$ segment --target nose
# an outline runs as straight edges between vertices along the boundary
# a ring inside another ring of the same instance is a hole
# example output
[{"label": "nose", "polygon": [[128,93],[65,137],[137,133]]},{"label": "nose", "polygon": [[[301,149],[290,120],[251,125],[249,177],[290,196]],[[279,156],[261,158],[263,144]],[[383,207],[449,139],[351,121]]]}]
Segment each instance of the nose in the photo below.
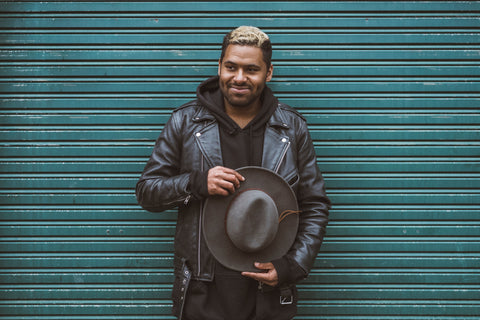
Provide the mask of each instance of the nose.
[{"label": "nose", "polygon": [[246,81],[246,79],[244,71],[243,71],[240,67],[236,72],[233,80],[238,83],[241,83]]}]

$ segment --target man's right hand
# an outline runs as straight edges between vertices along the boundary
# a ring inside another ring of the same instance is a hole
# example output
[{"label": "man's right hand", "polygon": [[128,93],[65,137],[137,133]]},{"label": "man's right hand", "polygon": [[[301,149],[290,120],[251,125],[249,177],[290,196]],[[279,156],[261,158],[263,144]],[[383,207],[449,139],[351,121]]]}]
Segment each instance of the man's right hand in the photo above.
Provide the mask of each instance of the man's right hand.
[{"label": "man's right hand", "polygon": [[212,168],[208,171],[208,177],[207,181],[208,187],[208,191],[209,195],[216,195],[227,196],[230,194],[234,193],[236,189],[240,186],[240,182],[244,181],[246,179],[235,170],[220,166]]}]

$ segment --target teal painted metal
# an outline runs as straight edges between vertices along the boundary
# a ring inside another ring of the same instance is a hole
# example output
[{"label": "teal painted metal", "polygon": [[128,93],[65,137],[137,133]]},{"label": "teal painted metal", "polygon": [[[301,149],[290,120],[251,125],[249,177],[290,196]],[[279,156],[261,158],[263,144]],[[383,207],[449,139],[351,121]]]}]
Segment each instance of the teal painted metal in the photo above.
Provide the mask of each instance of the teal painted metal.
[{"label": "teal painted metal", "polygon": [[221,36],[240,23],[258,25],[270,34],[275,45],[275,76],[271,86],[281,99],[306,115],[330,196],[334,202],[328,234],[310,277],[300,285],[301,303],[296,319],[375,320],[477,319],[480,312],[480,138],[480,83],[480,1],[321,1],[298,2],[276,1],[248,2],[79,2],[1,1],[0,6],[0,146],[0,319],[170,319],[170,289],[172,281],[172,256],[176,211],[151,215],[137,206],[132,189],[157,137],[173,108],[193,98],[197,82],[215,73]]}]

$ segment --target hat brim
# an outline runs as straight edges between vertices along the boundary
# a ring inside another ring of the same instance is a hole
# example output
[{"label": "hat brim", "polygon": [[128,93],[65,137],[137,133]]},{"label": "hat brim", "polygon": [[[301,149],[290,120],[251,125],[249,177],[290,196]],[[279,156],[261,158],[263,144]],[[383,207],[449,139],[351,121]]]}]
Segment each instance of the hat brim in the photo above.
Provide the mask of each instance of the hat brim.
[{"label": "hat brim", "polygon": [[275,259],[281,258],[289,250],[293,243],[297,234],[299,219],[298,214],[291,214],[287,216],[279,223],[277,233],[273,241],[265,248],[259,251],[250,253],[245,252],[237,248],[229,238],[225,230],[225,215],[229,205],[237,193],[250,189],[256,189],[261,190],[268,194],[274,201],[277,207],[279,218],[281,213],[289,210],[298,212],[298,205],[295,194],[288,184],[282,177],[270,170],[259,167],[244,167],[237,170],[245,179],[235,193],[225,197],[219,196],[214,196],[207,198],[204,206],[202,227],[205,240],[208,247],[213,255],[220,263],[228,268],[239,271],[247,271],[258,272],[259,270],[254,267],[254,262],[269,262]]}]

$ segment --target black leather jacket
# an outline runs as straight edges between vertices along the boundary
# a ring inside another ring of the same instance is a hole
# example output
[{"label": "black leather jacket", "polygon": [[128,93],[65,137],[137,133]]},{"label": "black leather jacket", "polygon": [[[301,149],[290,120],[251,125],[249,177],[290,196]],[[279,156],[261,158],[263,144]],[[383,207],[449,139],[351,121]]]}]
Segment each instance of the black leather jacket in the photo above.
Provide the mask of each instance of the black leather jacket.
[{"label": "black leather jacket", "polygon": [[[158,212],[173,208],[178,206],[178,219],[175,237],[175,269],[178,276],[186,264],[193,278],[199,280],[212,280],[214,273],[212,256],[205,243],[202,233],[202,213],[203,201],[194,198],[189,189],[190,173],[194,170],[205,171],[215,166],[222,165],[222,155],[220,145],[218,124],[213,115],[196,101],[192,101],[175,110],[157,141],[152,154],[136,187],[136,193],[139,204],[148,211]],[[296,261],[306,274],[310,271],[322,242],[328,220],[328,211],[330,203],[324,191],[324,182],[316,163],[316,157],[305,119],[291,107],[280,103],[268,123],[265,131],[262,166],[276,172],[289,182],[296,194],[301,212],[297,238],[288,254]]]}]

